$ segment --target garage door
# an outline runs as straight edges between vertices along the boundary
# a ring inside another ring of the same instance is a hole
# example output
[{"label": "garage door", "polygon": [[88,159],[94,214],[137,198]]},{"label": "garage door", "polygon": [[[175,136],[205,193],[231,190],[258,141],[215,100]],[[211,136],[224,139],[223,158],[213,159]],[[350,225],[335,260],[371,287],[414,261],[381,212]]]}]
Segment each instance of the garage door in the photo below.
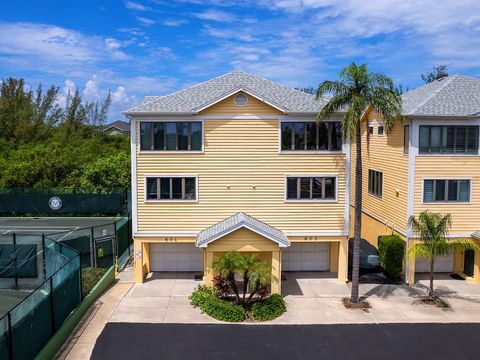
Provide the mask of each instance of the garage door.
[{"label": "garage door", "polygon": [[193,244],[150,244],[150,262],[152,271],[168,271],[172,272],[179,271],[203,271],[203,249],[199,249]]},{"label": "garage door", "polygon": [[282,250],[282,271],[329,271],[329,255],[330,243],[294,243],[289,247]]},{"label": "garage door", "polygon": [[[454,258],[453,254],[437,258],[434,268],[435,272],[454,272]],[[429,263],[421,258],[416,258],[415,265],[415,272],[429,272]]]}]

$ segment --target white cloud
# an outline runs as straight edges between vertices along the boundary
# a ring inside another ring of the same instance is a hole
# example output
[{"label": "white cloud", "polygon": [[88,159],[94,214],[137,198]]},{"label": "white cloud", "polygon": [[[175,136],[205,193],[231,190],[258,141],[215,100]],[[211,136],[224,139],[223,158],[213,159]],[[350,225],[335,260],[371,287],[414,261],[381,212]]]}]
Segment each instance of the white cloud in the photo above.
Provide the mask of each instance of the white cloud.
[{"label": "white cloud", "polygon": [[106,38],[105,40],[105,44],[108,50],[111,54],[113,59],[118,60],[125,60],[129,58],[127,54],[120,50],[120,49],[124,45],[117,40],[113,38]]},{"label": "white cloud", "polygon": [[188,23],[188,21],[184,19],[167,19],[162,21],[162,24],[166,26],[175,27],[180,26],[184,24]]},{"label": "white cloud", "polygon": [[83,91],[83,95],[86,100],[91,101],[97,101],[99,100],[101,95],[99,89],[97,75],[93,75],[86,83]]},{"label": "white cloud", "polygon": [[227,12],[219,10],[212,9],[197,13],[192,13],[193,16],[197,18],[202,20],[206,20],[218,22],[229,22],[234,20],[235,18],[233,15]]},{"label": "white cloud", "polygon": [[130,1],[125,1],[125,7],[128,9],[136,11],[140,11],[144,12],[149,10],[150,9],[146,6],[142,4],[136,2]]},{"label": "white cloud", "polygon": [[156,23],[155,22],[155,21],[149,18],[138,16],[137,15],[136,20],[143,25],[148,26]]}]

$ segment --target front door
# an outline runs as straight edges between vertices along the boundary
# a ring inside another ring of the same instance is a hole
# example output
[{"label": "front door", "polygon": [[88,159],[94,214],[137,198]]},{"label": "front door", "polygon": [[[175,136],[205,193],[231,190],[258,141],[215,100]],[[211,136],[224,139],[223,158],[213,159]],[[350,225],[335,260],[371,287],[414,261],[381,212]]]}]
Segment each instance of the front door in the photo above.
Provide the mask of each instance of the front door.
[{"label": "front door", "polygon": [[473,250],[466,250],[464,253],[464,272],[466,275],[473,276],[474,274],[474,265],[475,251]]}]

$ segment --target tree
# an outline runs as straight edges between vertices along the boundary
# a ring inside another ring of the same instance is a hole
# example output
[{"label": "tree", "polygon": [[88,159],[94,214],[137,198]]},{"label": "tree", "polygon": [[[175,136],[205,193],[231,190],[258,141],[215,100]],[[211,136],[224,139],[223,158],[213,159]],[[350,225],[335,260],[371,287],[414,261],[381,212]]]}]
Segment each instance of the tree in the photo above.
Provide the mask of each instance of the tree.
[{"label": "tree", "polygon": [[355,137],[356,149],[355,200],[354,242],[353,255],[351,302],[358,302],[359,268],[359,257],[361,234],[362,194],[362,161],[361,138],[361,124],[362,114],[370,107],[380,115],[383,119],[385,129],[388,135],[393,128],[395,119],[401,119],[402,101],[394,86],[393,80],[383,74],[369,72],[366,64],[359,66],[353,63],[341,70],[338,81],[325,81],[320,84],[316,92],[317,100],[327,94],[332,95],[317,116],[318,123],[324,121],[341,110],[345,110],[345,114],[342,119],[341,124],[343,136],[351,140]]},{"label": "tree", "polygon": [[458,238],[447,240],[447,236],[452,224],[451,214],[443,215],[439,213],[435,213],[425,210],[419,214],[418,219],[413,216],[409,217],[409,225],[417,236],[418,234],[419,242],[409,249],[409,254],[415,255],[425,259],[429,265],[430,280],[428,296],[430,300],[434,300],[434,289],[433,285],[434,279],[434,271],[435,263],[438,257],[449,255],[457,248],[469,250],[479,249],[478,245],[471,239]]},{"label": "tree", "polygon": [[[235,251],[231,251],[214,260],[211,270],[227,280],[236,298],[236,302],[245,304],[249,303],[254,296],[258,293],[261,287],[266,284],[271,277],[270,265],[256,256],[258,255],[252,254],[248,255],[239,253]],[[237,276],[242,278],[243,282],[243,290],[242,297],[240,297],[239,288],[237,281]],[[248,298],[245,297],[250,287],[250,293]]]},{"label": "tree", "polygon": [[425,74],[421,74],[421,76],[422,80],[426,83],[430,83],[436,80],[446,77],[448,77],[448,70],[446,65],[441,65],[437,66],[434,66],[432,72]]}]

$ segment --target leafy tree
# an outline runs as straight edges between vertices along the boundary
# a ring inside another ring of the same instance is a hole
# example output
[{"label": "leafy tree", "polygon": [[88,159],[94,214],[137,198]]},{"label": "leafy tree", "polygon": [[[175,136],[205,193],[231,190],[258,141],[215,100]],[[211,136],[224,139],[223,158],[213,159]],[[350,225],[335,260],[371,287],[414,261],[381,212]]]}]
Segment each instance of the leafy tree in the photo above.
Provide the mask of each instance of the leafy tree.
[{"label": "leafy tree", "polygon": [[425,210],[419,214],[418,219],[413,216],[409,217],[409,224],[414,232],[419,238],[419,242],[409,249],[409,253],[425,259],[429,264],[430,279],[428,296],[430,300],[434,300],[434,271],[435,263],[438,257],[449,255],[457,248],[470,250],[479,249],[478,245],[471,239],[467,239],[459,238],[447,240],[447,236],[452,224],[451,214],[443,215],[439,213],[435,213]]},{"label": "leafy tree", "polygon": [[[218,273],[222,277],[226,279],[235,295],[236,301],[238,303],[248,304],[257,293],[261,292],[263,287],[271,278],[271,274],[270,265],[264,261],[258,258],[257,254],[243,254],[233,251],[231,251],[214,260],[211,271]],[[243,290],[242,297],[240,297],[239,288],[237,281],[237,276],[243,278]],[[248,299],[246,296],[249,288],[250,292]]]},{"label": "leafy tree", "polygon": [[395,89],[392,79],[382,74],[370,72],[365,64],[360,66],[353,63],[341,70],[338,81],[324,81],[319,86],[316,93],[317,100],[326,94],[333,95],[317,116],[317,120],[321,122],[326,120],[339,111],[344,109],[345,111],[341,124],[343,136],[351,140],[355,137],[356,151],[355,201],[354,245],[353,252],[352,282],[351,301],[358,302],[359,270],[359,258],[361,234],[362,196],[362,161],[361,138],[361,122],[362,114],[370,107],[380,115],[383,119],[386,132],[390,133],[394,126],[394,121],[401,118],[402,101]]},{"label": "leafy tree", "polygon": [[434,66],[432,72],[425,74],[421,74],[421,76],[422,80],[426,83],[430,83],[436,80],[446,77],[448,77],[448,69],[446,65],[440,65],[438,66]]}]

